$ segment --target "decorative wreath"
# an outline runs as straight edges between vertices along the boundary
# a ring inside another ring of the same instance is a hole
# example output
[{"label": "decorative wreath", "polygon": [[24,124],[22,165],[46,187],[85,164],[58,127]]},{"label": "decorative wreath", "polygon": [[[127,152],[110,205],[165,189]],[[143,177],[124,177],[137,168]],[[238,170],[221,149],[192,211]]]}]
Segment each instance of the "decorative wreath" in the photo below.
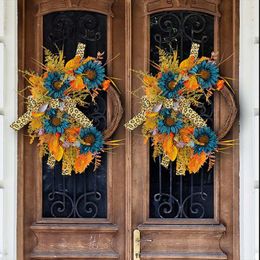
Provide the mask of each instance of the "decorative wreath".
[{"label": "decorative wreath", "polygon": [[179,63],[176,50],[171,54],[166,53],[163,49],[159,49],[159,64],[151,63],[159,71],[155,76],[141,72],[141,77],[145,94],[142,98],[142,111],[124,125],[127,129],[133,130],[142,124],[142,133],[146,142],[150,140],[153,147],[153,157],[162,156],[161,164],[167,169],[170,163],[176,160],[176,175],[185,175],[187,170],[191,173],[197,173],[207,160],[209,160],[208,171],[214,166],[215,158],[215,153],[225,148],[222,146],[233,146],[233,140],[220,141],[214,131],[208,126],[206,121],[195,111],[202,101],[204,95],[206,102],[210,103],[210,98],[215,91],[222,91],[225,87],[232,89],[227,80],[219,75],[219,70],[213,53],[212,58],[204,57],[198,58],[199,44],[193,43],[189,58]]},{"label": "decorative wreath", "polygon": [[83,173],[90,163],[95,162],[94,171],[101,165],[101,153],[105,151],[105,145],[117,145],[117,141],[105,141],[103,134],[94,127],[91,120],[78,109],[77,106],[84,106],[86,102],[86,97],[90,95],[93,101],[101,91],[107,91],[113,82],[113,81],[105,75],[105,69],[102,65],[102,53],[97,53],[97,58],[91,57],[84,58],[85,45],[80,43],[74,58],[66,63],[63,55],[63,51],[59,51],[58,55],[52,54],[49,50],[45,49],[45,64],[40,64],[44,72],[40,75],[34,72],[24,72],[25,77],[29,83],[28,87],[32,95],[28,96],[27,108],[27,112],[20,117],[10,126],[17,131],[29,123],[28,132],[31,138],[31,144],[37,137],[39,141],[38,144],[41,157],[48,154],[48,164],[52,169],[55,165],[56,161],[62,161],[62,175],[71,175],[72,171],[76,173]]}]

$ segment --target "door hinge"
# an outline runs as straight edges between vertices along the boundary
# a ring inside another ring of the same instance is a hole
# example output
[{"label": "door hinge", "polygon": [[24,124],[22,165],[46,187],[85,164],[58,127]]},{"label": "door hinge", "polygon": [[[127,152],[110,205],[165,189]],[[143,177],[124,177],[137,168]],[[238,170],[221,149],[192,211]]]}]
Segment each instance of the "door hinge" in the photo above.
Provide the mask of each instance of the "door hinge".
[{"label": "door hinge", "polygon": [[133,260],[140,260],[141,254],[141,235],[140,230],[136,229],[135,231],[134,229],[133,240],[134,249],[133,252]]}]

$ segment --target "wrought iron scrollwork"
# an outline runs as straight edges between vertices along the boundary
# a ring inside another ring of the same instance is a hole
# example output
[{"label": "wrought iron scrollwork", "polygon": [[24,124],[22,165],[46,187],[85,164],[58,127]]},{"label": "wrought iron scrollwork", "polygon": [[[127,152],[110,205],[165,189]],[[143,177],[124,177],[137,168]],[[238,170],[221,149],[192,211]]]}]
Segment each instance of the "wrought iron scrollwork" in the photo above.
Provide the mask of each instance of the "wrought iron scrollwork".
[{"label": "wrought iron scrollwork", "polygon": [[50,41],[59,45],[62,41],[63,44],[64,40],[69,39],[74,32],[74,27],[73,29],[74,24],[72,19],[65,14],[60,14],[53,19],[52,26],[53,30],[49,33],[48,37]]},{"label": "wrought iron scrollwork", "polygon": [[[106,51],[107,37],[106,25],[107,21],[107,17],[102,14],[92,12],[76,11],[66,11],[62,12],[57,12],[48,14],[44,16],[43,26],[44,40],[44,46],[50,48],[53,52],[57,51],[56,46],[64,49],[65,58],[69,59],[73,58],[78,42],[86,43],[86,53],[89,54],[91,53],[95,56],[98,51]],[[106,55],[103,59],[106,60]]]},{"label": "wrought iron scrollwork", "polygon": [[200,54],[204,53],[204,55],[211,54],[210,52],[213,50],[214,44],[213,38],[214,34],[214,20],[213,16],[207,14],[196,12],[173,11],[169,12],[164,12],[152,15],[151,18],[150,28],[151,32],[151,60],[155,61],[158,60],[158,52],[157,47],[165,49],[169,51],[178,50],[179,57],[181,60],[189,55],[190,47],[192,42],[196,42],[200,44],[201,48],[200,50]]},{"label": "wrought iron scrollwork", "polygon": [[197,175],[175,176],[175,163],[171,163],[169,170],[164,169],[160,164],[161,158],[159,158],[157,162],[152,162],[151,165],[155,169],[151,173],[151,187],[150,216],[153,218],[209,218],[213,217],[213,184],[214,186],[213,177],[213,170],[207,173],[207,169],[205,166]]},{"label": "wrought iron scrollwork", "polygon": [[87,169],[86,173],[82,175],[63,176],[60,174],[61,168],[61,164],[56,165],[54,170],[49,169],[46,163],[46,157],[43,163],[43,217],[62,218],[95,218],[97,217],[102,218],[106,217],[106,183],[107,179],[106,174],[106,162],[102,164],[100,168],[93,174],[93,169]]},{"label": "wrought iron scrollwork", "polygon": [[[212,218],[214,215],[213,207],[214,201],[214,180],[213,169],[207,173],[207,164],[202,168],[199,173],[195,175],[177,176],[175,174],[175,163],[171,164],[168,171],[161,166],[161,157],[155,162],[151,155],[150,162],[150,218]],[[200,55],[210,56],[214,46],[214,17],[210,15],[196,12],[174,11],[169,12],[164,12],[151,15],[150,32],[150,55],[152,61],[158,62],[158,47],[162,48],[170,52],[174,50],[178,50],[179,59],[182,60],[188,57],[190,52],[191,43],[194,42],[200,43],[201,47],[200,51]],[[205,105],[205,99],[202,103],[196,110],[207,122],[209,126],[213,127],[213,119],[214,109],[213,98],[210,103]],[[151,66],[150,70],[153,74],[156,70]]]},{"label": "wrought iron scrollwork", "polygon": [[82,38],[89,41],[97,41],[101,39],[101,32],[96,30],[98,28],[99,22],[97,18],[96,20],[96,17],[90,14],[88,14],[86,15],[81,17],[79,21],[79,31]]},{"label": "wrought iron scrollwork", "polygon": [[[52,218],[106,218],[107,214],[107,156],[104,152],[102,155],[102,164],[93,174],[93,168],[89,167],[83,175],[61,176],[61,164],[57,164],[53,170],[49,169],[46,163],[47,158],[44,158],[42,166],[43,180],[42,184],[43,190],[43,217]],[[53,53],[57,52],[57,47],[64,50],[64,55],[67,61],[74,57],[78,42],[86,43],[86,53],[95,57],[98,51],[106,52],[107,46],[107,19],[105,15],[92,12],[72,11],[61,12],[51,13],[44,16],[43,38],[44,42],[44,47],[50,49]],[[103,132],[107,127],[107,93],[102,93],[96,99],[94,104],[91,99],[86,99],[87,105],[79,108],[82,112],[88,115],[98,129]],[[106,61],[106,53],[103,60]]]}]

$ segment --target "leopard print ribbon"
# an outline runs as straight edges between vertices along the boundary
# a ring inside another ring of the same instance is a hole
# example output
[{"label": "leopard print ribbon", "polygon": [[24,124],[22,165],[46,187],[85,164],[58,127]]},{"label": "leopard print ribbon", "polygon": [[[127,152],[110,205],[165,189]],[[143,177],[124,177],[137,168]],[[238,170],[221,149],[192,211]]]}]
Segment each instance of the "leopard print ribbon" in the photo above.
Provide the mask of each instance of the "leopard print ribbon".
[{"label": "leopard print ribbon", "polygon": [[141,112],[139,113],[130,120],[124,125],[128,130],[133,130],[137,128],[139,126],[145,121],[146,117],[146,112],[147,112],[151,111],[156,103],[151,101],[145,96],[144,96],[140,99],[142,99],[142,105]]},{"label": "leopard print ribbon", "polygon": [[161,165],[166,168],[168,168],[170,163],[170,160],[168,156],[167,155],[163,155],[162,162],[161,160]]},{"label": "leopard print ribbon", "polygon": [[[140,113],[139,113],[125,124],[125,127],[129,130],[134,130],[144,122],[146,118],[146,112],[151,112],[156,104],[157,106],[157,102],[153,101],[150,101],[146,96],[142,96],[142,109]],[[207,126],[206,122],[200,117],[198,113],[197,113],[191,108],[189,102],[185,99],[183,97],[179,103],[179,111],[197,127],[203,127]],[[166,108],[170,109],[174,107],[174,101],[171,99],[164,99],[163,102],[163,106]]]},{"label": "leopard print ribbon", "polygon": [[[12,128],[17,131],[21,129],[26,125],[32,120],[32,114],[38,112],[40,107],[46,103],[42,102],[38,102],[34,100],[32,96],[28,96],[28,103],[27,110],[29,110],[25,113],[14,122],[11,124],[11,128]],[[88,128],[88,127],[92,127],[93,125],[90,119],[85,116],[76,106],[76,103],[71,99],[66,99],[64,102],[64,111],[70,115],[73,119],[83,127]],[[51,99],[48,104],[51,108],[56,109],[60,109],[60,101],[57,99]]]},{"label": "leopard print ribbon", "polygon": [[70,115],[73,119],[75,119],[77,123],[79,123],[82,127],[87,128],[94,126],[90,119],[86,117],[84,113],[83,113],[76,107],[76,103],[72,100],[71,99],[67,99],[65,102],[65,107],[64,109],[66,113]]},{"label": "leopard print ribbon", "polygon": [[179,104],[179,109],[182,114],[188,119],[189,119],[192,124],[197,127],[206,127],[207,125],[205,121],[199,116],[199,114],[194,111],[190,106],[190,104],[186,99],[182,98]]},{"label": "leopard print ribbon", "polygon": [[197,60],[199,53],[200,44],[196,43],[192,43],[190,54],[190,56],[194,56],[195,60],[196,58]]},{"label": "leopard print ribbon", "polygon": [[62,175],[65,176],[70,176],[72,171],[72,167],[70,163],[66,160],[63,160],[62,163]]},{"label": "leopard print ribbon", "polygon": [[29,96],[28,99],[27,108],[27,112],[25,113],[21,116],[14,122],[10,125],[10,127],[17,131],[24,127],[26,125],[32,120],[32,116],[33,112],[37,112],[39,108],[44,104],[40,102],[38,103],[31,97],[33,96]]},{"label": "leopard print ribbon", "polygon": [[53,169],[55,166],[55,161],[56,163],[55,157],[51,154],[50,153],[48,157],[47,164],[48,166]]},{"label": "leopard print ribbon", "polygon": [[186,166],[181,159],[177,156],[176,165],[176,175],[180,175],[185,176],[186,168]]},{"label": "leopard print ribbon", "polygon": [[79,57],[84,58],[85,49],[86,45],[82,43],[78,43],[77,49],[76,52],[76,56],[81,56]]}]

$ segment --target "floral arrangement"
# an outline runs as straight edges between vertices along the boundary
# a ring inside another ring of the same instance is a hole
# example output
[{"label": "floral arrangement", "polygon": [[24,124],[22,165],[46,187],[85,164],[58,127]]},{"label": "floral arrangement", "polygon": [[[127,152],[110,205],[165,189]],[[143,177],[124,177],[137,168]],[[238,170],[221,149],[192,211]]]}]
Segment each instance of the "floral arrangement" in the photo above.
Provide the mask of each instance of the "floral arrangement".
[{"label": "floral arrangement", "polygon": [[232,146],[232,141],[220,141],[215,133],[194,109],[199,106],[204,95],[206,102],[210,102],[210,98],[215,91],[220,91],[226,86],[231,87],[225,78],[220,76],[218,67],[214,56],[198,58],[199,44],[193,43],[189,58],[179,63],[176,52],[169,54],[159,48],[159,64],[151,63],[159,71],[155,76],[145,73],[140,73],[145,94],[142,98],[142,111],[128,122],[124,125],[128,130],[133,130],[142,124],[142,132],[146,142],[150,140],[153,147],[153,157],[162,156],[161,164],[165,167],[168,168],[170,162],[176,161],[176,175],[185,175],[186,171],[190,173],[197,173],[207,160],[209,160],[209,170],[213,167],[215,160],[215,153],[222,149],[220,145]]},{"label": "floral arrangement", "polygon": [[84,58],[85,44],[78,44],[77,53],[73,59],[65,63],[62,50],[58,55],[52,54],[49,50],[45,49],[45,64],[40,64],[43,71],[42,75],[28,71],[24,72],[25,77],[29,83],[28,87],[31,94],[28,98],[28,111],[10,126],[17,131],[29,123],[28,132],[31,138],[31,143],[37,138],[41,157],[48,154],[48,165],[53,168],[56,161],[62,161],[62,174],[67,175],[71,175],[72,171],[76,173],[83,173],[90,163],[95,162],[94,171],[101,163],[101,152],[105,151],[104,145],[116,145],[117,141],[105,141],[102,133],[95,128],[92,123],[77,107],[77,105],[84,106],[86,98],[89,94],[94,102],[96,96],[102,91],[106,91],[113,82],[112,80],[105,75],[105,69],[102,65],[102,54],[98,53],[97,58],[91,57]]}]

